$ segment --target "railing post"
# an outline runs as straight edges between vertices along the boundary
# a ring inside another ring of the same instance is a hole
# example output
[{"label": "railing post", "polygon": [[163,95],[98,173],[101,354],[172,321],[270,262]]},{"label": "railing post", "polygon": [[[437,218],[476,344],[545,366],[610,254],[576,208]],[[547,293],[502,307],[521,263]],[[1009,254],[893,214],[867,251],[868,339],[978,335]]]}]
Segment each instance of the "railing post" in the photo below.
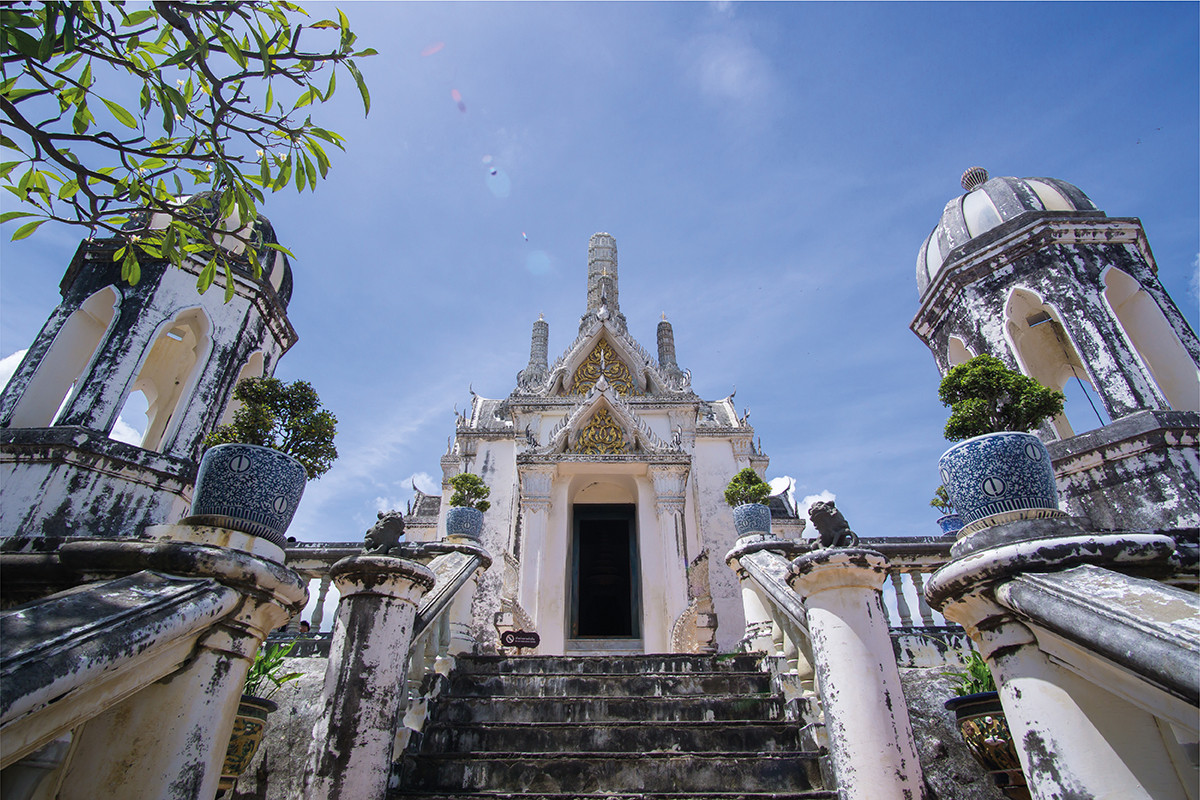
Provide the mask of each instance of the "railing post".
[{"label": "railing post", "polygon": [[895,597],[900,626],[903,627],[908,627],[912,625],[912,619],[911,612],[903,591],[903,573],[900,567],[896,566],[891,566],[888,570],[888,574],[891,580],[892,589]]},{"label": "railing post", "polygon": [[316,633],[320,632],[320,627],[323,620],[324,604],[332,581],[327,571],[321,575],[316,604],[310,622],[310,629],[312,633]]},{"label": "railing post", "polygon": [[400,709],[407,694],[406,674],[418,600],[434,583],[434,574],[423,565],[391,556],[363,555],[347,557],[331,567],[330,574],[341,594],[322,694],[323,710],[315,726],[304,783],[307,800],[350,800],[360,798],[383,798],[387,792]]},{"label": "railing post", "polygon": [[821,549],[794,560],[790,584],[804,602],[816,665],[817,682],[825,717],[839,796],[845,800],[916,800],[925,796],[923,780],[882,602],[882,585],[887,572],[887,559],[872,550],[848,549]]},{"label": "railing post", "polygon": [[932,627],[935,623],[932,610],[929,605],[925,597],[924,590],[924,575],[918,569],[914,568],[910,574],[916,590],[918,602],[918,608],[923,625],[927,627]]}]

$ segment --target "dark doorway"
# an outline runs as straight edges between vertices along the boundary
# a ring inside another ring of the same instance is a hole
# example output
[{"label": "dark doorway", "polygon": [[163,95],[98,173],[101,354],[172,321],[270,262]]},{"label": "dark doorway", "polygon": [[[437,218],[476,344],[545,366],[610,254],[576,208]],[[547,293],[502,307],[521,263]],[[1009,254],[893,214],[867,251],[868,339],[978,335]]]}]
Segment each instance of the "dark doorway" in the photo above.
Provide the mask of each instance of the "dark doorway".
[{"label": "dark doorway", "polygon": [[573,525],[573,562],[571,638],[640,638],[635,521],[635,505],[575,505]]}]

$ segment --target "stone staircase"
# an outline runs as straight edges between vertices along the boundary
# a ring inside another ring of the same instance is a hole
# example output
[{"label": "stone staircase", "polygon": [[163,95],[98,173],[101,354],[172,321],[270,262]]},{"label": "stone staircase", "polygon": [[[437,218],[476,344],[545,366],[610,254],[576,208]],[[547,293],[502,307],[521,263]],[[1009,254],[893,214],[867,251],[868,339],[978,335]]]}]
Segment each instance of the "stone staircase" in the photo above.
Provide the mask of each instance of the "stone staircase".
[{"label": "stone staircase", "polygon": [[783,699],[771,693],[770,676],[759,670],[757,656],[654,655],[586,657],[460,657],[441,696],[432,704],[419,752],[407,754],[402,769],[402,787],[391,799],[507,798],[540,799],[594,798],[660,800],[800,799],[837,798],[836,792],[822,788],[818,753],[800,749],[798,723],[783,721]]}]

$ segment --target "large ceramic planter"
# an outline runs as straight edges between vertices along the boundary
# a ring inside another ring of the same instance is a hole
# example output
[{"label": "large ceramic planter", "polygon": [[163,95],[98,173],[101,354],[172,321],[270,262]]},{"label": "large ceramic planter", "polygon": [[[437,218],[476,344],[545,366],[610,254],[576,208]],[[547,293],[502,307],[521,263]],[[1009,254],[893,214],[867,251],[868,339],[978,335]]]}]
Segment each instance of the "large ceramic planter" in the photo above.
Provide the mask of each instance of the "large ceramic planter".
[{"label": "large ceramic planter", "polygon": [[208,524],[240,531],[265,538],[282,547],[285,543],[285,534],[297,508],[307,481],[307,473],[300,462],[276,450],[249,444],[227,444],[210,448],[202,458],[194,490],[191,513],[187,521],[196,524]]},{"label": "large ceramic planter", "polygon": [[939,460],[941,478],[951,502],[964,524],[961,535],[1014,520],[1064,516],[1059,509],[1052,463],[1044,444],[1033,434],[1014,432],[1000,432],[972,438],[958,443],[946,450]]},{"label": "large ceramic planter", "polygon": [[1003,793],[1013,800],[1030,800],[1030,795],[997,692],[993,691],[953,698],[945,703],[945,707],[955,713],[960,733],[972,754],[989,773]]},{"label": "large ceramic planter", "polygon": [[736,506],[732,510],[735,528],[739,537],[757,534],[769,534],[771,529],[771,515],[769,507],[764,504],[750,503]]},{"label": "large ceramic planter", "polygon": [[235,785],[238,778],[248,767],[262,742],[268,713],[277,710],[278,706],[273,701],[244,694],[240,701],[233,730],[225,756],[218,788],[222,792],[231,790]]},{"label": "large ceramic planter", "polygon": [[479,539],[481,534],[483,519],[483,513],[474,507],[449,507],[446,520],[447,536],[461,536],[473,539]]}]

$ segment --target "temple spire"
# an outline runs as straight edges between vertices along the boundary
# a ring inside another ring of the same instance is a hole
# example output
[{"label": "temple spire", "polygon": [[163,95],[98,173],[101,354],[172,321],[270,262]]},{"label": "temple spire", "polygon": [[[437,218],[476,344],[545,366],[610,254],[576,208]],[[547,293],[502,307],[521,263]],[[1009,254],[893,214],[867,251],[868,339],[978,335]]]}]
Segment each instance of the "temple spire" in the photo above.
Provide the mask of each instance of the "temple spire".
[{"label": "temple spire", "polygon": [[602,306],[607,308],[610,314],[616,315],[619,311],[617,253],[615,238],[606,233],[596,233],[590,238],[588,254],[588,275],[587,308],[588,312],[598,312]]}]

